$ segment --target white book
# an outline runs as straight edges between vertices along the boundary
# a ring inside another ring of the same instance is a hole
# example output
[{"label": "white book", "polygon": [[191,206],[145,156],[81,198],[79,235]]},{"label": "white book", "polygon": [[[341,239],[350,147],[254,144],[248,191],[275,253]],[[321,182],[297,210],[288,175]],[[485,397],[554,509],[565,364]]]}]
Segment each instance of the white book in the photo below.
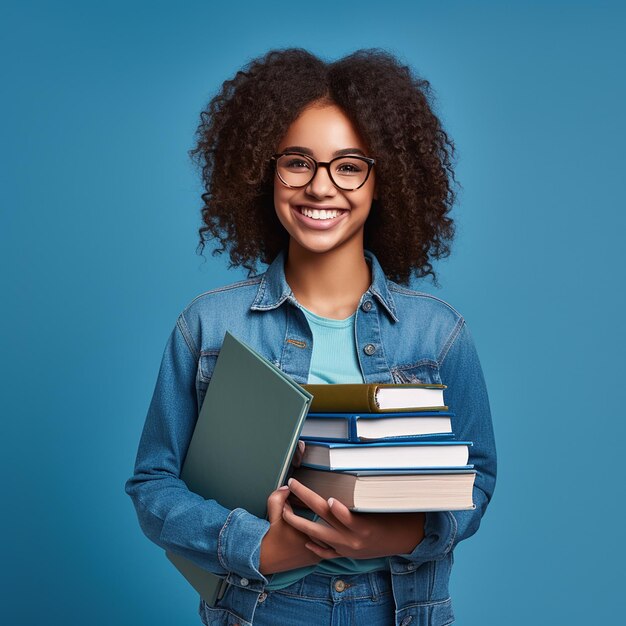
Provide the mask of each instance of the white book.
[{"label": "white book", "polygon": [[330,470],[352,470],[442,468],[464,466],[468,463],[470,442],[444,441],[414,441],[366,443],[356,444],[307,441],[301,465]]}]

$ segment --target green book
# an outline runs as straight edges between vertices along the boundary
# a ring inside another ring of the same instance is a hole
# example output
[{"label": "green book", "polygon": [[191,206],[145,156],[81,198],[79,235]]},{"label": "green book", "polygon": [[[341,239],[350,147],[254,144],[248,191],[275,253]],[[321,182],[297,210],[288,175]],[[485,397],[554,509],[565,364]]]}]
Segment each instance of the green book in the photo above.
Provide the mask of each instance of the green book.
[{"label": "green book", "polygon": [[[266,499],[272,491],[284,484],[312,396],[274,365],[227,332],[211,378],[182,469],[181,476],[190,490],[208,499],[213,499],[229,509],[242,508],[259,517],[266,517]],[[213,607],[224,590],[224,579],[200,567],[188,559],[169,551],[165,554],[208,604]]]},{"label": "green book", "polygon": [[314,413],[335,413],[344,412],[348,413],[365,412],[370,413],[432,411],[445,411],[449,408],[444,404],[444,395],[445,385],[416,383],[404,384],[372,383],[350,383],[346,384],[307,384],[302,387],[315,396],[310,411]]}]

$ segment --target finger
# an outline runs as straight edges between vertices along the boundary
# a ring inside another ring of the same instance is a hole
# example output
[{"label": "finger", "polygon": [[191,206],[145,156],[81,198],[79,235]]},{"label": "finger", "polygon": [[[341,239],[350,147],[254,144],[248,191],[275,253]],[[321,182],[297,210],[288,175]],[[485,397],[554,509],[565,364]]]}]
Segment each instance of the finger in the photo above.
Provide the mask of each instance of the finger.
[{"label": "finger", "polygon": [[305,545],[306,548],[313,552],[317,555],[324,559],[332,559],[342,557],[334,549],[330,548],[325,548],[319,545],[314,542],[307,542]]},{"label": "finger", "polygon": [[287,501],[287,502],[291,504],[292,507],[304,509],[308,509],[308,506],[299,499],[295,494],[291,493],[290,494]]},{"label": "finger", "polygon": [[329,498],[327,502],[330,510],[333,516],[347,528],[353,529],[357,526],[359,518],[350,511],[345,505],[335,498]]},{"label": "finger", "polygon": [[337,534],[337,530],[326,524],[323,525],[296,515],[287,502],[283,508],[282,516],[284,521],[301,532],[306,534],[315,541],[320,541],[326,544],[334,545],[333,539],[338,539]]},{"label": "finger", "polygon": [[[313,519],[311,519],[305,515],[304,518],[318,525],[323,526],[327,528],[334,528],[323,519],[317,516]],[[298,517],[302,517],[302,516],[297,515],[293,509],[289,499],[285,502],[284,508],[289,510],[292,513]],[[326,544],[322,544],[322,547],[328,547]],[[318,543],[323,543],[318,540]]]},{"label": "finger", "polygon": [[333,518],[327,501],[318,494],[295,479],[291,478],[288,482],[288,485],[291,492],[297,497],[309,508],[332,526],[334,518]]},{"label": "finger", "polygon": [[282,511],[285,503],[290,493],[288,486],[283,486],[269,494],[267,501],[267,513],[270,524],[279,520],[282,516]]}]

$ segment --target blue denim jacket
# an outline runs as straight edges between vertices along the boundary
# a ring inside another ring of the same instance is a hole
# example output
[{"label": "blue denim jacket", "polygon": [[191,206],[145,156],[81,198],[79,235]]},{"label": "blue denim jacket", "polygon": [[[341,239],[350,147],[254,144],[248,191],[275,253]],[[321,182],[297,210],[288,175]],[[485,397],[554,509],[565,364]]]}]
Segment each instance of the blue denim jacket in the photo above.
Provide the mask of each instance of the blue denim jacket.
[{"label": "blue denim jacket", "polygon": [[[226,331],[230,331],[301,384],[307,382],[311,353],[311,330],[284,276],[284,254],[280,254],[262,275],[197,296],[181,314],[168,341],[141,438],[133,476],[126,482],[126,491],[133,500],[142,530],[151,540],[164,549],[179,553],[206,569],[227,577],[230,587],[213,612],[217,624],[252,623],[255,608],[268,580],[259,571],[260,543],[270,524],[241,509],[228,510],[213,500],[207,500],[189,491],[179,475],[201,405]],[[479,361],[468,328],[459,313],[439,298],[407,289],[387,279],[373,254],[366,252],[372,271],[372,283],[358,304],[355,326],[360,365],[365,382],[400,383],[445,383],[445,401],[456,415],[452,427],[458,439],[474,441],[469,458],[477,470],[473,497],[475,510],[426,513],[425,538],[411,553],[389,557],[397,623],[427,624],[434,626],[452,623],[453,618],[448,586],[455,544],[476,532],[494,489],[496,468],[495,447],[488,398]]]}]

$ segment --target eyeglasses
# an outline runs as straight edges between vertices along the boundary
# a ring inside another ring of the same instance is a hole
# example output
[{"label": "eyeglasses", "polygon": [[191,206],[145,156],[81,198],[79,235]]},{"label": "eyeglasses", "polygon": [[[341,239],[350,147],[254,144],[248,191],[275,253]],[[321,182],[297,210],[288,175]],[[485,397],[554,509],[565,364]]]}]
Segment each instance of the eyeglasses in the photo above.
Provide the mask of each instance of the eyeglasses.
[{"label": "eyeglasses", "polygon": [[285,186],[292,188],[301,188],[306,186],[313,180],[319,167],[326,167],[332,182],[339,189],[349,191],[358,189],[366,183],[376,159],[368,157],[356,156],[343,156],[337,157],[328,162],[320,162],[307,155],[289,152],[274,155],[270,158],[275,164],[278,177]]}]

